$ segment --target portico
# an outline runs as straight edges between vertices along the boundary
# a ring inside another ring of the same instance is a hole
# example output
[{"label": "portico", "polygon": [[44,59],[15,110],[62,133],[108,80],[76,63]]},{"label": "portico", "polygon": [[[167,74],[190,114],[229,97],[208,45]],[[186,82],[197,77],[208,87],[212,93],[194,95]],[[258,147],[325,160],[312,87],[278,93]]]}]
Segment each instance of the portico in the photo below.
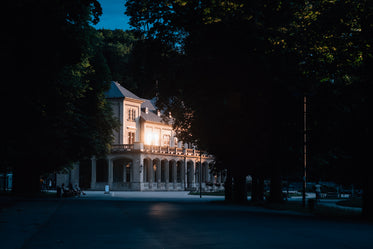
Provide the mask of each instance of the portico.
[{"label": "portico", "polygon": [[[97,180],[97,159],[94,155],[91,159],[91,190],[100,190],[104,189],[105,185],[109,185],[111,190],[127,190],[150,191],[174,191],[195,190],[199,188],[199,179],[201,173],[202,189],[205,191],[222,189],[222,179],[215,173],[211,171],[214,161],[212,157],[208,155],[202,155],[202,171],[200,174],[200,159],[198,150],[193,154],[180,153],[176,154],[168,153],[160,153],[160,150],[147,151],[145,150],[135,150],[128,147],[132,146],[125,146],[127,149],[108,155],[106,159],[100,159],[102,164],[107,164],[107,180],[103,177],[98,177],[100,181]],[[175,151],[175,148],[168,148],[168,151]]]}]

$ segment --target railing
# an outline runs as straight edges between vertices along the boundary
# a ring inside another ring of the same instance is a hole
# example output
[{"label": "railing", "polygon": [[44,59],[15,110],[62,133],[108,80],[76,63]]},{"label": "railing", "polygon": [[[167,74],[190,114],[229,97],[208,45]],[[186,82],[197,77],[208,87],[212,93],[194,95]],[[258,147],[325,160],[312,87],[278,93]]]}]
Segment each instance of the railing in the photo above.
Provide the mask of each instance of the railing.
[{"label": "railing", "polygon": [[199,155],[199,151],[195,151],[194,149],[186,149],[186,154],[189,155],[193,155],[195,154]]},{"label": "railing", "polygon": [[114,144],[112,145],[111,146],[111,150],[112,152],[116,152],[133,151],[134,149],[134,145],[132,144]]},{"label": "railing", "polygon": [[[113,144],[111,147],[111,152],[114,153],[132,151],[138,151],[150,153],[155,153],[166,154],[175,155],[196,156],[200,156],[200,152],[199,150],[191,149],[186,149],[175,147],[164,146],[146,145],[134,148],[134,144]],[[202,157],[206,158],[208,157],[212,157],[212,156],[205,153],[202,153]]]}]

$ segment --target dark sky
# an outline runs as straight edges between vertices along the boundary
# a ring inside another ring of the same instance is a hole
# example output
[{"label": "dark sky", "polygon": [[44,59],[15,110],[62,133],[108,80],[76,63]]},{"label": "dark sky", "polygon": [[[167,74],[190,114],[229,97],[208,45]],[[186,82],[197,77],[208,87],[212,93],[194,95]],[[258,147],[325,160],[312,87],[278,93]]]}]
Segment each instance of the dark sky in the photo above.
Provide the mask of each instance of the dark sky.
[{"label": "dark sky", "polygon": [[125,11],[124,2],[123,0],[98,0],[101,5],[103,12],[102,16],[100,16],[100,21],[97,25],[93,26],[97,28],[114,29],[121,29],[126,30],[130,28],[128,24],[129,20],[129,17],[124,14]]}]

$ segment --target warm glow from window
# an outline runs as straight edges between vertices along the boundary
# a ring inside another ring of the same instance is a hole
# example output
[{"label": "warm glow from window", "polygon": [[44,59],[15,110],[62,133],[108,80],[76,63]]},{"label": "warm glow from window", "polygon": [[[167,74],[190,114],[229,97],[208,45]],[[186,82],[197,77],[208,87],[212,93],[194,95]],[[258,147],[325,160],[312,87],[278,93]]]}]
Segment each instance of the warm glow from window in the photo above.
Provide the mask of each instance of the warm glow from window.
[{"label": "warm glow from window", "polygon": [[154,145],[160,146],[159,145],[159,135],[155,133],[153,133]]},{"label": "warm glow from window", "polygon": [[145,137],[145,144],[150,145],[152,144],[152,133],[147,133]]},{"label": "warm glow from window", "polygon": [[159,138],[159,134],[157,134],[159,133],[149,132],[150,131],[146,132],[145,137],[145,144],[148,145],[155,145],[159,146],[160,144]]}]

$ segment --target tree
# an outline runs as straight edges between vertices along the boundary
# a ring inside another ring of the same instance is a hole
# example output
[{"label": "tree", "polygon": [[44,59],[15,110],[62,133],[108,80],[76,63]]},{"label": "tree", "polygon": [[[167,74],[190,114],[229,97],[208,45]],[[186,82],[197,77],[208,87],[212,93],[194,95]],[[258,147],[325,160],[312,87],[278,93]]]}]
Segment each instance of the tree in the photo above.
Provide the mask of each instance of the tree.
[{"label": "tree", "polygon": [[12,26],[7,26],[5,32],[7,71],[6,78],[11,80],[2,83],[6,94],[1,100],[2,112],[7,121],[4,125],[3,136],[1,163],[5,162],[12,167],[14,174],[14,192],[34,192],[39,191],[39,177],[42,172],[53,172],[65,167],[83,157],[106,153],[111,140],[111,133],[116,123],[111,115],[109,107],[105,100],[104,91],[108,89],[109,71],[103,56],[97,45],[98,41],[96,31],[89,24],[98,22],[98,17],[102,12],[99,3],[95,0],[86,0],[46,1],[8,1],[5,11],[13,16],[15,21]]},{"label": "tree", "polygon": [[363,0],[355,1],[314,1],[304,5],[304,8],[297,12],[298,20],[294,26],[302,35],[294,36],[292,48],[298,51],[299,57],[304,59],[300,70],[309,83],[308,89],[312,85],[316,96],[311,97],[311,105],[312,133],[311,137],[314,151],[313,162],[322,162],[324,168],[314,163],[313,167],[324,172],[323,174],[315,177],[326,177],[329,173],[329,178],[341,182],[364,184],[364,203],[363,213],[365,217],[372,217],[373,213],[372,196],[372,186],[369,180],[365,178],[367,174],[368,150],[367,137],[371,137],[368,130],[370,126],[369,119],[365,113],[369,104],[368,97],[372,91],[370,82],[372,78],[371,72],[367,68],[371,66],[372,50],[371,40],[367,35],[372,29],[372,16],[373,8],[371,2]]},{"label": "tree", "polygon": [[126,87],[132,91],[137,91],[137,85],[135,79],[131,77],[130,64],[130,60],[133,49],[136,39],[132,31],[125,31],[118,29],[114,30],[110,30],[102,29],[103,30],[98,30],[101,40],[100,46],[107,63],[110,70],[111,80],[116,81],[120,83],[126,83]]},{"label": "tree", "polygon": [[[246,200],[245,187],[245,177],[248,173],[265,174],[278,179],[280,172],[279,168],[282,163],[278,147],[287,150],[292,146],[281,147],[285,133],[281,132],[281,128],[288,126],[290,121],[284,118],[292,115],[281,115],[289,103],[297,100],[291,97],[289,87],[284,84],[286,78],[296,76],[283,72],[290,71],[293,63],[277,69],[278,62],[286,62],[286,57],[275,49],[273,39],[283,34],[277,31],[287,19],[285,14],[277,10],[281,3],[276,1],[269,5],[262,1],[247,3],[243,1],[230,2],[222,1],[178,1],[172,2],[126,1],[127,12],[131,17],[131,23],[139,33],[143,32],[148,41],[164,45],[163,53],[157,56],[162,65],[156,79],[159,80],[159,103],[170,109],[176,119],[176,128],[183,140],[191,141],[215,155],[232,173],[236,187],[234,186],[236,201]],[[281,198],[281,187],[277,184],[272,196],[275,201]],[[242,161],[232,157],[236,154],[246,154],[247,158]],[[239,134],[232,132],[239,130]]]},{"label": "tree", "polygon": [[[372,47],[368,34],[372,28],[372,7],[370,2],[365,0],[347,1],[332,1],[320,0],[300,2],[296,1],[215,1],[126,1],[127,14],[131,16],[131,24],[145,38],[142,42],[160,43],[165,50],[154,59],[162,62],[158,72],[148,79],[159,81],[160,103],[169,108],[176,119],[176,126],[184,140],[189,139],[217,156],[225,167],[231,170],[236,183],[244,181],[242,176],[249,173],[259,176],[273,176],[272,198],[279,201],[281,190],[279,184],[281,174],[294,170],[285,165],[300,163],[302,143],[302,95],[311,95],[311,122],[312,162],[322,162],[327,170],[338,160],[338,164],[358,166],[357,176],[364,176],[367,169],[364,165],[368,154],[364,137],[369,137],[367,114],[367,99],[370,92]],[[371,202],[371,185],[365,179],[364,212],[372,213]],[[248,155],[244,162],[231,158],[235,153]],[[328,108],[329,112],[318,112],[322,106]],[[233,131],[240,131],[238,137]]]}]

